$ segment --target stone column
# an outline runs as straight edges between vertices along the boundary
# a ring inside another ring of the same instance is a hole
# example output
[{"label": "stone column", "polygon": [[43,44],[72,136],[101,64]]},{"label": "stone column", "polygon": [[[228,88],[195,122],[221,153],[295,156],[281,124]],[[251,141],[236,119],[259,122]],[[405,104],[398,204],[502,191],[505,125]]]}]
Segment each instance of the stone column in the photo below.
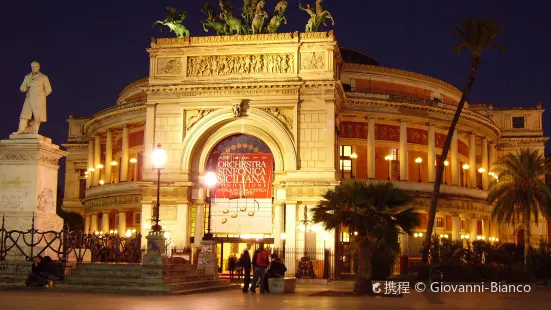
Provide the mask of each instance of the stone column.
[{"label": "stone column", "polygon": [[96,214],[92,214],[91,217],[90,229],[90,233],[92,233],[92,234],[97,231],[98,231],[98,215]]},{"label": "stone column", "polygon": [[409,181],[408,174],[408,156],[407,151],[408,153],[407,134],[407,120],[400,120],[400,147],[399,151],[400,161],[400,180],[405,181]]},{"label": "stone column", "polygon": [[468,172],[469,182],[469,186],[475,189],[477,185],[476,178],[477,169],[476,164],[476,137],[474,133],[469,134],[469,168]]},{"label": "stone column", "polygon": [[195,205],[196,209],[195,226],[194,242],[194,246],[197,248],[200,246],[202,239],[204,235],[204,202],[200,202]]},{"label": "stone column", "polygon": [[451,174],[451,185],[459,185],[459,168],[458,151],[458,147],[457,130],[455,130],[452,137],[451,146],[451,160],[450,164]]},{"label": "stone column", "polygon": [[428,181],[431,182],[435,182],[435,165],[434,165],[436,157],[435,152],[435,127],[434,123],[429,123],[428,130],[428,138],[427,153]]},{"label": "stone column", "polygon": [[112,183],[111,180],[112,168],[111,164],[112,160],[112,132],[111,130],[107,130],[106,137],[106,143],[105,164],[105,171],[104,180],[106,184]]},{"label": "stone column", "polygon": [[88,171],[92,168],[93,168],[95,169],[94,164],[94,139],[90,138],[89,140],[88,147],[88,157],[87,161],[88,173],[86,180],[86,187],[89,188],[92,184],[93,182],[94,172]]},{"label": "stone column", "polygon": [[285,264],[287,268],[287,272],[294,275],[296,271],[296,259],[297,255],[294,255],[296,247],[296,233],[297,213],[297,209],[296,202],[286,202],[285,231],[286,236],[285,247]]},{"label": "stone column", "polygon": [[101,169],[97,168],[98,165],[101,164],[101,137],[98,135],[95,136],[94,158],[94,169],[95,167],[93,182],[92,186],[98,186],[101,174]]},{"label": "stone column", "polygon": [[176,246],[182,249],[185,247],[189,247],[190,243],[190,234],[189,211],[189,206],[187,203],[181,204],[179,203],[177,206],[177,224],[178,234],[176,237],[177,242]]},{"label": "stone column", "polygon": [[89,216],[85,216],[85,220],[84,233],[86,234],[90,233],[91,217],[91,216],[87,215]]},{"label": "stone column", "polygon": [[368,119],[368,151],[367,149],[368,158],[367,162],[368,166],[368,178],[373,179],[375,178],[375,122],[375,117],[371,116]]},{"label": "stone column", "polygon": [[486,239],[486,241],[488,241],[490,236],[490,221],[488,217],[486,217],[483,219],[482,226],[482,234]]},{"label": "stone column", "polygon": [[129,153],[129,130],[127,126],[123,126],[122,137],[122,142],[121,161],[120,165],[121,169],[120,174],[120,182],[126,182],[128,178]]},{"label": "stone column", "polygon": [[109,233],[110,226],[109,225],[109,213],[105,212],[102,215],[102,231],[105,233]]},{"label": "stone column", "polygon": [[452,236],[451,236],[453,241],[460,240],[460,219],[458,214],[453,214],[452,217]]},{"label": "stone column", "polygon": [[478,224],[478,220],[474,215],[471,219],[470,230],[470,240],[471,242],[476,241],[476,238],[478,234],[478,229],[477,231]]},{"label": "stone column", "polygon": [[482,166],[485,170],[485,171],[482,175],[482,189],[487,191],[489,183],[488,172],[489,169],[488,164],[488,145],[487,140],[484,136],[482,139],[482,143],[481,162]]},{"label": "stone column", "polygon": [[493,172],[496,159],[496,153],[495,144],[492,140],[492,142],[490,142],[488,147],[489,149],[489,171],[491,171]]},{"label": "stone column", "polygon": [[283,243],[281,238],[282,230],[284,229],[283,224],[284,226],[283,219],[283,205],[279,204],[281,205],[275,205],[274,207],[275,211],[274,218],[274,225],[275,225],[273,230],[274,240],[274,247],[277,248],[282,249],[283,247]]},{"label": "stone column", "polygon": [[124,211],[119,211],[118,218],[118,230],[120,235],[123,236],[125,235],[126,231],[126,212]]}]

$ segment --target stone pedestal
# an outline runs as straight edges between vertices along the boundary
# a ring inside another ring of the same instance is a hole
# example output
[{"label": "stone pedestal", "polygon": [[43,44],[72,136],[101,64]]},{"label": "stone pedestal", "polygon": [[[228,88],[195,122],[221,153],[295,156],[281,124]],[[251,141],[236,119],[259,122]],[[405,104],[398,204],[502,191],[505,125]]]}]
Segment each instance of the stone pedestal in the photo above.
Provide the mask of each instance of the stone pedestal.
[{"label": "stone pedestal", "polygon": [[217,251],[216,244],[214,240],[203,240],[201,243],[200,253],[198,259],[197,270],[204,270],[206,275],[212,275],[214,280],[218,279]]},{"label": "stone pedestal", "polygon": [[0,217],[5,217],[4,226],[5,230],[15,230],[28,231],[33,225],[32,221],[34,217],[34,228],[40,232],[49,231],[60,231],[63,227],[63,220],[56,215],[56,207],[58,180],[59,159],[68,153],[61,151],[57,145],[53,144],[50,139],[37,134],[11,134],[9,139],[0,141]]},{"label": "stone pedestal", "polygon": [[145,237],[147,241],[147,250],[146,254],[142,257],[142,278],[157,279],[161,282],[165,274],[165,269],[168,265],[168,258],[165,252],[166,240],[162,234],[151,234]]}]

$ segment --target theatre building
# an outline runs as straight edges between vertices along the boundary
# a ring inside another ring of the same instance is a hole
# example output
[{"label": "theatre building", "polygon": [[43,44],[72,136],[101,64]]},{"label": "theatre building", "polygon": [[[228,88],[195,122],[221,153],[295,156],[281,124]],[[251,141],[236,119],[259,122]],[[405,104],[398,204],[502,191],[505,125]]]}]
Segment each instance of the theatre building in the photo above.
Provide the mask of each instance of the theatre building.
[{"label": "theatre building", "polygon": [[[159,144],[167,153],[167,163],[161,172],[160,193],[160,218],[172,249],[197,248],[206,230],[210,211],[212,232],[218,244],[219,265],[225,270],[228,256],[240,253],[247,243],[263,241],[272,248],[301,249],[329,249],[335,253],[333,272],[340,274],[352,272],[348,243],[352,233],[346,227],[326,232],[321,225],[312,223],[312,210],[319,202],[323,193],[347,179],[388,180],[416,195],[415,205],[423,215],[415,235],[401,237],[402,252],[416,252],[420,248],[435,178],[435,163],[439,159],[451,120],[461,95],[460,90],[444,81],[417,73],[382,66],[375,60],[361,52],[339,47],[333,33],[320,32],[153,39],[147,51],[150,56],[149,76],[126,86],[113,106],[88,117],[69,116],[69,128],[63,209],[84,214],[86,232],[148,233],[157,197],[157,170],[153,169],[150,156]],[[465,107],[451,143],[435,224],[437,234],[456,240],[477,239],[523,242],[524,226],[520,223],[499,226],[489,218],[492,206],[485,203],[488,186],[494,179],[493,164],[499,156],[523,147],[531,147],[543,152],[547,137],[543,137],[541,102],[530,108],[500,108],[489,103],[480,104],[468,102]],[[207,172],[216,172],[217,184],[210,192],[213,198],[210,210],[205,203],[206,191],[204,177]],[[533,241],[549,236],[547,222],[531,228]],[[294,273],[296,258],[286,258],[289,271]]]}]

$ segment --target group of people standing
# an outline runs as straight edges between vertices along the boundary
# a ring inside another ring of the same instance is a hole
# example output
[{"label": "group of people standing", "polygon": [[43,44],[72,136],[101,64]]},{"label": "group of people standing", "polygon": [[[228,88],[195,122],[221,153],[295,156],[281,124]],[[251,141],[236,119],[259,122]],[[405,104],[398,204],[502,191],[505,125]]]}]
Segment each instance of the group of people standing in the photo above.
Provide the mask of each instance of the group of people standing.
[{"label": "group of people standing", "polygon": [[28,287],[53,287],[53,281],[56,281],[60,279],[59,271],[54,261],[48,256],[45,256],[43,259],[40,255],[33,258],[32,271],[27,278],[25,285]]},{"label": "group of people standing", "polygon": [[[284,264],[279,258],[277,254],[270,254],[267,249],[264,248],[264,244],[260,242],[259,247],[254,253],[252,259],[249,254],[250,246],[247,246],[238,261],[237,266],[242,267],[244,271],[244,280],[243,293],[255,294],[258,282],[260,285],[260,294],[269,293],[268,278],[274,278],[283,277],[287,269]],[[252,284],[250,279],[251,272],[251,268],[253,273]]]}]

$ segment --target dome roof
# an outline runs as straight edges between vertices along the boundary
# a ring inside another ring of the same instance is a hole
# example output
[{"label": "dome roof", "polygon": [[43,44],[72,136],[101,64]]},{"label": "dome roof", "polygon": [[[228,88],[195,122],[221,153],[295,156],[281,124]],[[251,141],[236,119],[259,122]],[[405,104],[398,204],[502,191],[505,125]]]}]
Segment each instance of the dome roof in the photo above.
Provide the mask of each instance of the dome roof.
[{"label": "dome roof", "polygon": [[341,47],[340,50],[343,61],[347,63],[363,64],[370,65],[379,66],[379,63],[371,57],[361,52],[357,51],[353,49]]}]

